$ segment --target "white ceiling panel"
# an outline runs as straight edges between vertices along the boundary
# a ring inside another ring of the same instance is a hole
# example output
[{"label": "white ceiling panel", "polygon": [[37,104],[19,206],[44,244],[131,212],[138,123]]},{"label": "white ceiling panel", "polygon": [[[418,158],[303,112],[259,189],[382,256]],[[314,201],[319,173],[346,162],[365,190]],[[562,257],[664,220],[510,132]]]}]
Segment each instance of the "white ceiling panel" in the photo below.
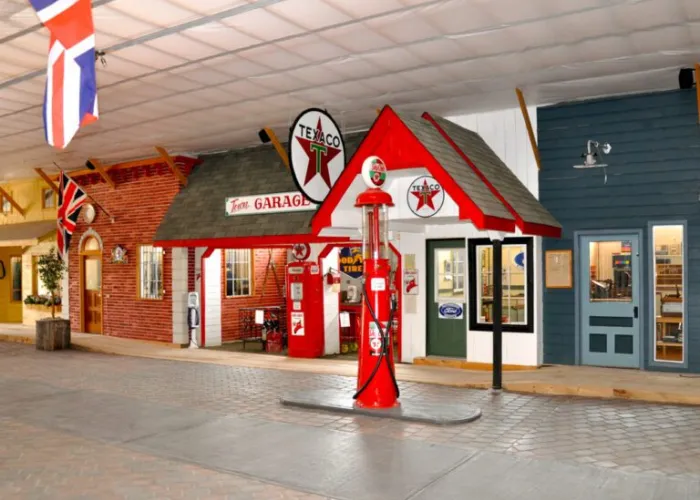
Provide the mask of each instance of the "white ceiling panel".
[{"label": "white ceiling panel", "polygon": [[392,41],[376,32],[371,30],[369,27],[362,24],[355,24],[336,28],[327,30],[321,33],[322,37],[352,53],[363,52],[370,50],[377,50],[392,47],[395,45]]},{"label": "white ceiling panel", "polygon": [[276,39],[305,33],[306,29],[278,15],[263,9],[256,9],[223,20],[222,24],[236,29],[243,33],[264,41],[271,41]]},{"label": "white ceiling panel", "polygon": [[252,3],[253,0],[198,0],[194,1],[188,0],[170,0],[170,2],[177,6],[199,14],[210,15],[227,9]]},{"label": "white ceiling panel", "polygon": [[302,55],[289,52],[272,45],[248,50],[241,53],[240,56],[252,62],[258,63],[267,67],[277,70],[284,70],[305,64],[308,62]]},{"label": "white ceiling panel", "polygon": [[221,53],[221,49],[215,47],[195,40],[177,33],[161,37],[145,43],[144,45],[154,48],[165,53],[191,61]]},{"label": "white ceiling panel", "polygon": [[268,95],[271,91],[262,85],[258,85],[254,80],[245,80],[239,80],[219,86],[218,89],[229,95],[229,102],[234,102],[246,99],[253,99]]},{"label": "white ceiling panel", "polygon": [[93,13],[93,19],[97,35],[95,39],[100,40],[100,34],[106,34],[121,37],[125,39],[131,39],[155,31],[158,27],[128,15],[111,7],[112,4],[95,9]]},{"label": "white ceiling panel", "polygon": [[202,63],[205,66],[213,68],[223,73],[239,78],[245,78],[269,73],[273,70],[269,67],[262,64],[258,61],[254,62],[238,55],[227,55],[209,60]]},{"label": "white ceiling panel", "polygon": [[231,81],[233,77],[216,69],[216,67],[200,65],[189,66],[179,69],[173,70],[171,74],[199,83],[204,86],[210,86],[219,85]]},{"label": "white ceiling panel", "polygon": [[137,45],[124,48],[118,52],[119,56],[132,62],[155,69],[164,69],[184,63],[186,60],[144,45]]},{"label": "white ceiling panel", "polygon": [[191,10],[177,5],[167,0],[133,0],[116,0],[110,3],[110,7],[131,17],[140,20],[158,27],[165,28],[197,18],[197,14]]},{"label": "white ceiling panel", "polygon": [[211,22],[200,26],[194,27],[183,31],[182,34],[187,37],[207,44],[207,45],[219,48],[225,51],[231,51],[258,44],[262,41],[234,28],[218,22]]},{"label": "white ceiling panel", "polygon": [[[316,30],[328,26],[351,21],[351,16],[321,0],[287,0],[269,7],[270,11],[308,30]],[[356,2],[359,0],[352,0]]]},{"label": "white ceiling panel", "polygon": [[[59,161],[66,168],[80,167],[89,155],[114,161],[154,155],[153,144],[161,144],[173,152],[236,147],[259,143],[256,133],[262,125],[274,125],[283,136],[294,117],[307,106],[327,107],[346,128],[366,128],[376,115],[375,109],[389,102],[399,109],[454,114],[516,106],[513,87],[522,86],[531,104],[625,92],[677,87],[677,69],[700,61],[700,2],[692,0],[306,0],[114,0],[94,8],[97,48],[106,51],[107,66],[97,65],[101,121],[80,131],[66,151],[56,151],[45,144],[41,114],[48,42],[47,30],[43,28],[2,43],[0,54],[0,179],[34,174],[30,167]],[[0,0],[0,40],[37,24],[36,15],[24,0]]]},{"label": "white ceiling panel", "polygon": [[430,38],[439,37],[443,34],[438,28],[426,20],[419,18],[413,10],[403,12],[366,21],[365,25],[387,38],[396,43],[407,43]]},{"label": "white ceiling panel", "polygon": [[350,55],[349,51],[340,47],[332,42],[317,35],[313,34],[302,37],[280,42],[276,45],[292,53],[301,54],[307,61],[326,61],[331,59],[344,57]]}]

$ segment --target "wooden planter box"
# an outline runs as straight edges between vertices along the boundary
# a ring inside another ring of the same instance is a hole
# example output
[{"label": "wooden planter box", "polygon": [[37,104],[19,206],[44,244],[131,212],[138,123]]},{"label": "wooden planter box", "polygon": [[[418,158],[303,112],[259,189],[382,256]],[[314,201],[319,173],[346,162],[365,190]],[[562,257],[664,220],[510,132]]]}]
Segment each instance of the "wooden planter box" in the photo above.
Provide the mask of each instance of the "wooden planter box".
[{"label": "wooden planter box", "polygon": [[71,338],[70,321],[62,318],[47,318],[36,321],[36,349],[50,351],[66,349],[70,348],[71,342]]}]

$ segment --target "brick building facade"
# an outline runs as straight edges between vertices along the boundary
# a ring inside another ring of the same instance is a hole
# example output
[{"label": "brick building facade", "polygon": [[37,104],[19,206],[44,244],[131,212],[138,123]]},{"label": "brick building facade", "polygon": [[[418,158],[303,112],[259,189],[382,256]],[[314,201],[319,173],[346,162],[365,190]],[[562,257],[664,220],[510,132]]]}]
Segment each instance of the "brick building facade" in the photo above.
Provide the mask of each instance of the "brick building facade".
[{"label": "brick building facade", "polygon": [[[114,216],[114,224],[106,214],[96,207],[97,216],[90,225],[81,217],[72,238],[69,253],[70,318],[72,331],[86,331],[81,266],[82,253],[81,243],[92,235],[99,241],[101,249],[102,334],[137,339],[171,342],[173,335],[171,280],[172,272],[172,253],[165,251],[163,257],[163,297],[159,299],[140,299],[138,292],[138,261],[137,250],[140,245],[150,245],[158,225],[180,187],[177,179],[164,163],[118,170],[108,173],[117,186],[113,190],[97,173],[75,176],[74,180],[84,187],[86,192]],[[118,245],[126,249],[129,262],[120,264],[112,263],[111,251]],[[186,175],[190,167],[184,167]]]}]

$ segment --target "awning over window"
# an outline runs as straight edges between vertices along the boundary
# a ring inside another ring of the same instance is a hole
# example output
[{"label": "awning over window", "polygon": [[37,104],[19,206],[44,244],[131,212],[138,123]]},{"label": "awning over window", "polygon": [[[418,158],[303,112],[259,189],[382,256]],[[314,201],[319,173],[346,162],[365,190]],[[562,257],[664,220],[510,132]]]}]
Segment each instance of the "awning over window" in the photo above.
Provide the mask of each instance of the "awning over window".
[{"label": "awning over window", "polygon": [[56,221],[42,221],[14,224],[0,225],[0,246],[4,247],[27,246],[32,246],[38,244],[39,239],[56,230],[57,226]]}]

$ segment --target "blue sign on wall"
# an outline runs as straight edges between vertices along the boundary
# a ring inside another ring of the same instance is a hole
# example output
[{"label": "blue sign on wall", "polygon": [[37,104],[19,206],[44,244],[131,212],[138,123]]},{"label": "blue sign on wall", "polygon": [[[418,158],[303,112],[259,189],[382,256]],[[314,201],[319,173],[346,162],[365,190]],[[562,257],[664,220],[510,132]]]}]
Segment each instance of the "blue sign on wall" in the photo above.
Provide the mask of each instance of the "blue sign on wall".
[{"label": "blue sign on wall", "polygon": [[356,279],[361,277],[363,273],[363,259],[361,247],[344,247],[340,249],[339,258],[339,263],[340,271]]}]

